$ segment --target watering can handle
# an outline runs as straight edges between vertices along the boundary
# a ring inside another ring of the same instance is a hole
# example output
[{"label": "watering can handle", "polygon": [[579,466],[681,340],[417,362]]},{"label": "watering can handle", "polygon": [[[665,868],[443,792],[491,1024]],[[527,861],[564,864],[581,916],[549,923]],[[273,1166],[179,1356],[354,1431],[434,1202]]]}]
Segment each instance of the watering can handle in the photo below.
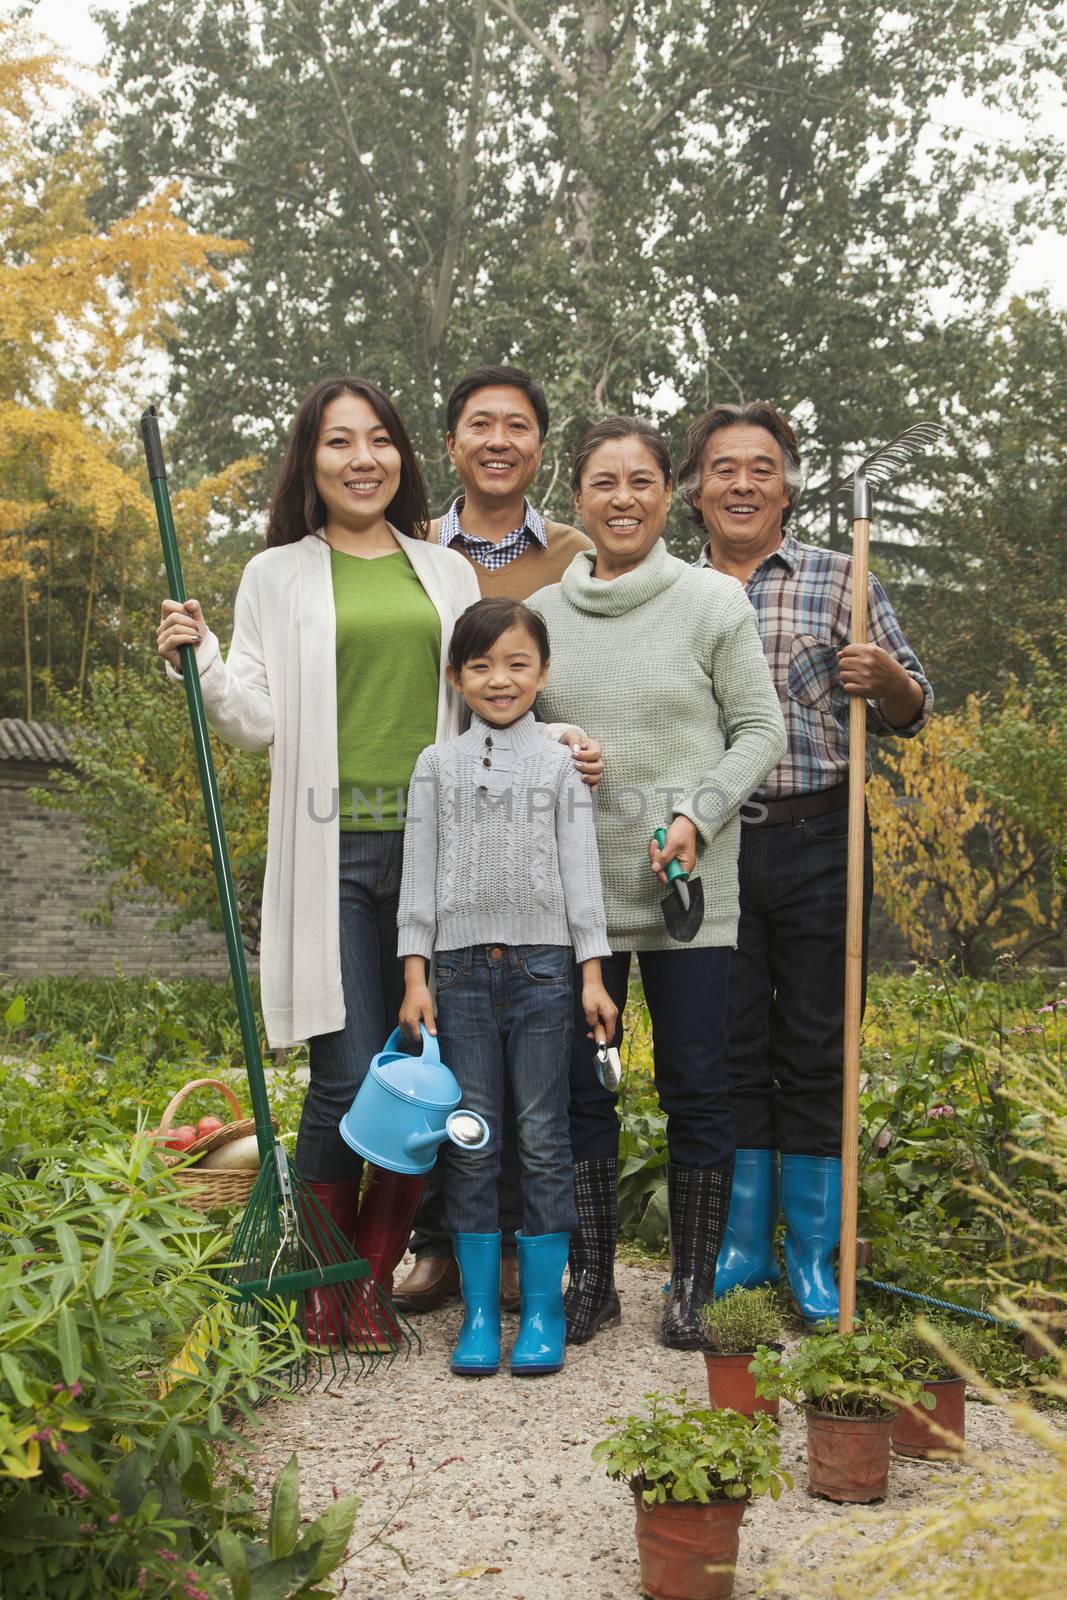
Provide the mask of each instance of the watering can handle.
[{"label": "watering can handle", "polygon": [[[421,1023],[420,1032],[422,1040],[421,1060],[433,1065],[441,1064],[440,1048],[436,1036],[430,1035]],[[406,1053],[401,1049],[407,1037],[399,1025],[390,1035],[382,1049],[382,1055],[389,1052]]]}]

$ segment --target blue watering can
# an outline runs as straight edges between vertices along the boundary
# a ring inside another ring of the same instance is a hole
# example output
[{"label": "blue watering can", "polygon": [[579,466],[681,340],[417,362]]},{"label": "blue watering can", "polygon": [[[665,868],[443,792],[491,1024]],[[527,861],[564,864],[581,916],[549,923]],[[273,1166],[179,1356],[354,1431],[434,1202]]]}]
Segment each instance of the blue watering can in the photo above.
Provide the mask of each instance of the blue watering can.
[{"label": "blue watering can", "polygon": [[421,1176],[432,1170],[439,1145],[449,1139],[463,1149],[481,1149],[491,1135],[486,1120],[476,1113],[457,1109],[463,1093],[453,1074],[441,1060],[438,1041],[421,1026],[422,1056],[412,1056],[399,1048],[403,1035],[397,1027],[371,1062],[368,1074],[338,1128],[348,1146],[373,1164],[402,1175]]}]

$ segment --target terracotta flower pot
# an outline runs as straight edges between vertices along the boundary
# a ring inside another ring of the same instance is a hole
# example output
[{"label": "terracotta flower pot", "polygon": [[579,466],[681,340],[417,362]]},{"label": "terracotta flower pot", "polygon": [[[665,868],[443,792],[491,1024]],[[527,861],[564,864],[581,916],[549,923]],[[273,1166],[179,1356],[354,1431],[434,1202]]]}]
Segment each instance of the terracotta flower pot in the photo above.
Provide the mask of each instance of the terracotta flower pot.
[{"label": "terracotta flower pot", "polygon": [[809,1476],[809,1493],[843,1503],[867,1503],[885,1498],[887,1492],[891,1434],[894,1414],[871,1418],[842,1417],[819,1411],[814,1406],[806,1405]]},{"label": "terracotta flower pot", "polygon": [[[635,1531],[638,1544],[642,1590],[657,1600],[727,1600],[733,1593],[740,1527],[747,1501],[739,1500],[708,1503],[674,1502],[645,1506],[639,1491],[635,1491]],[[719,1566],[726,1570],[707,1572],[708,1566]]]},{"label": "terracotta flower pot", "polygon": [[778,1398],[770,1399],[756,1396],[755,1379],[747,1370],[755,1352],[728,1353],[704,1352],[710,1403],[714,1408],[731,1409],[751,1418],[758,1413],[766,1413],[777,1419],[779,1414]]},{"label": "terracotta flower pot", "polygon": [[947,1379],[926,1381],[921,1385],[925,1392],[935,1397],[934,1410],[927,1410],[918,1405],[899,1406],[893,1425],[891,1437],[893,1452],[911,1458],[926,1459],[961,1453],[964,1447],[965,1429],[965,1378],[953,1377]]}]

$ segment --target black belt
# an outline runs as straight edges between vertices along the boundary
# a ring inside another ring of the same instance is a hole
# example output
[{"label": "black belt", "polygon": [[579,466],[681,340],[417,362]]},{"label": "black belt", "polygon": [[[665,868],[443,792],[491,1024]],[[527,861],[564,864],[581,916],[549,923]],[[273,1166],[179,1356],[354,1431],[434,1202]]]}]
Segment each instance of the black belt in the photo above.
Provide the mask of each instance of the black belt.
[{"label": "black belt", "polygon": [[797,824],[809,818],[847,808],[849,785],[847,781],[820,791],[773,800],[763,800],[753,797],[741,809],[741,821],[749,826],[776,826],[788,823]]}]

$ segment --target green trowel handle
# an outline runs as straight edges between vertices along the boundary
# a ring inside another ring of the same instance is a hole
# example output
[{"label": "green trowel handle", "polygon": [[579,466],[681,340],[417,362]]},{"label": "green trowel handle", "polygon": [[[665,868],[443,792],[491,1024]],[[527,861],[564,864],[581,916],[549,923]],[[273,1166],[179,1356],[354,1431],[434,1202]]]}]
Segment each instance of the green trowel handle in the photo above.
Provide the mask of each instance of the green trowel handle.
[{"label": "green trowel handle", "polygon": [[[250,987],[215,772],[212,759],[194,646],[181,646],[184,683],[209,834],[221,912],[237,1004],[243,1048],[261,1158],[264,1167],[275,1142],[259,1044],[258,1030]],[[171,598],[183,602],[187,599],[169,497],[164,460],[155,407],[148,407],[141,418],[141,430],[154,500]]]},{"label": "green trowel handle", "polygon": [[[680,862],[675,858],[668,863],[666,870],[668,884],[672,884],[679,880],[687,881],[689,875],[681,866]],[[667,829],[660,827],[653,832],[653,839],[661,851],[665,848],[667,837]]]}]

